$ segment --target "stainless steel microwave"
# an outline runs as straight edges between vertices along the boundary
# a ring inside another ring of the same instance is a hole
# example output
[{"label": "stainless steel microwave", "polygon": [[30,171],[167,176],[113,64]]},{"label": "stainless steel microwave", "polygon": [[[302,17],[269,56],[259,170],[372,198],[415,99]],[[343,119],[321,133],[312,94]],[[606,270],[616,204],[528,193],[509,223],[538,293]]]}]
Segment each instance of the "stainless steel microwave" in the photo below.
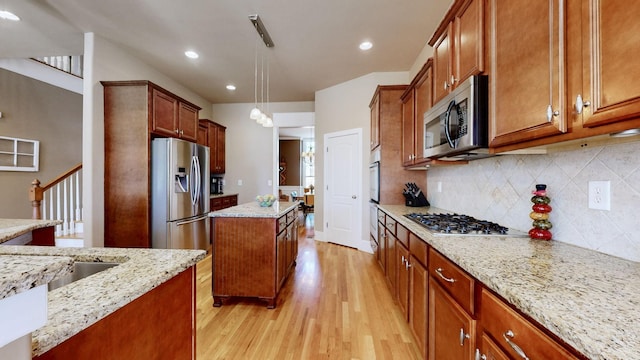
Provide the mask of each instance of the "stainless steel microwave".
[{"label": "stainless steel microwave", "polygon": [[452,92],[423,114],[424,145],[423,154],[425,158],[436,158],[465,159],[484,157],[488,156],[486,149],[488,145],[488,79],[486,75],[477,75],[469,78],[463,82]]}]

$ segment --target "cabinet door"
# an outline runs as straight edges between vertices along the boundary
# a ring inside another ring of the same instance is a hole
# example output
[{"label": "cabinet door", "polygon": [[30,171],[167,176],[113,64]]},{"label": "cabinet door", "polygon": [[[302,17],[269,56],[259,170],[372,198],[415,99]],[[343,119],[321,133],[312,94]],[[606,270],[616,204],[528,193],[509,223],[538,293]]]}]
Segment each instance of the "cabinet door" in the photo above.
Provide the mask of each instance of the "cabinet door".
[{"label": "cabinet door", "polygon": [[403,166],[413,165],[416,154],[415,149],[415,90],[413,89],[407,91],[402,99],[402,162]]},{"label": "cabinet door", "polygon": [[226,139],[226,128],[218,125],[215,136],[216,136],[215,164],[215,169],[216,173],[225,173]]},{"label": "cabinet door", "polygon": [[564,110],[565,106],[564,85],[565,74],[563,41],[564,37],[564,20],[565,2],[534,1],[524,2],[489,0],[490,24],[490,89],[489,93],[490,107],[490,146],[495,147],[563,133],[567,130],[567,121]]},{"label": "cabinet door", "polygon": [[433,52],[434,94],[434,104],[450,92],[453,63],[453,44],[454,38],[451,36],[453,31],[453,24],[449,24],[446,31],[441,36],[435,44]]},{"label": "cabinet door", "polygon": [[396,259],[396,244],[397,240],[394,233],[388,230],[386,232],[386,243],[387,247],[386,252],[386,277],[393,297],[397,296],[396,295],[397,274]]},{"label": "cabinet door", "polygon": [[387,249],[386,251],[387,245],[386,247],[387,241],[386,229],[383,223],[378,222],[378,246],[379,244],[377,256],[378,255],[377,260],[382,269],[386,276],[386,257]]},{"label": "cabinet door", "polygon": [[640,115],[640,83],[638,79],[638,60],[640,56],[640,43],[636,37],[640,32],[640,22],[637,17],[640,12],[640,2],[636,1],[625,2],[613,1],[582,1],[582,59],[583,65],[582,82],[583,92],[573,92],[569,101],[575,106],[578,94],[582,99],[583,125],[589,127],[605,124]]},{"label": "cabinet door", "polygon": [[430,279],[429,284],[429,339],[428,348],[430,360],[454,360],[473,359],[475,348],[475,322],[440,286],[437,282]]},{"label": "cabinet door", "polygon": [[426,355],[427,345],[428,307],[428,271],[415,257],[411,256],[410,263],[409,308],[409,322],[410,328],[416,340],[416,342],[422,354]]},{"label": "cabinet door", "polygon": [[459,11],[454,21],[455,44],[454,55],[454,67],[453,71],[455,84],[462,82],[472,75],[478,74],[484,71],[484,0],[466,0]]},{"label": "cabinet door", "polygon": [[415,84],[415,112],[413,125],[415,142],[414,147],[414,163],[416,164],[428,159],[423,158],[424,148],[424,127],[423,123],[424,113],[432,107],[432,91],[433,83],[431,62],[428,62],[424,72]]},{"label": "cabinet door", "polygon": [[198,126],[197,141],[198,144],[206,146],[209,146],[208,135],[208,124],[205,122],[200,122]]},{"label": "cabinet door", "polygon": [[277,287],[276,292],[283,285],[285,278],[287,266],[286,262],[286,252],[288,231],[285,227],[277,236],[276,241],[276,259],[276,281]]},{"label": "cabinet door", "polygon": [[398,279],[397,284],[397,297],[399,305],[406,319],[409,320],[409,310],[410,308],[409,301],[410,271],[409,273],[410,254],[408,249],[398,241],[396,250]]},{"label": "cabinet door", "polygon": [[172,137],[178,137],[179,133],[177,122],[178,104],[178,100],[175,98],[157,89],[153,88],[152,91],[152,100],[151,131],[157,134]]},{"label": "cabinet door", "polygon": [[198,117],[199,110],[192,106],[185,103],[180,102],[179,105],[178,126],[180,135],[180,138],[190,141],[197,141],[198,123]]},{"label": "cabinet door", "polygon": [[476,352],[476,359],[489,360],[511,360],[492,340],[487,334],[483,332],[481,339],[479,339],[481,343],[479,348]]},{"label": "cabinet door", "polygon": [[371,131],[370,138],[370,150],[373,150],[380,145],[380,132],[379,103],[380,99],[379,98],[379,94],[376,94],[372,100],[370,107],[370,127]]}]

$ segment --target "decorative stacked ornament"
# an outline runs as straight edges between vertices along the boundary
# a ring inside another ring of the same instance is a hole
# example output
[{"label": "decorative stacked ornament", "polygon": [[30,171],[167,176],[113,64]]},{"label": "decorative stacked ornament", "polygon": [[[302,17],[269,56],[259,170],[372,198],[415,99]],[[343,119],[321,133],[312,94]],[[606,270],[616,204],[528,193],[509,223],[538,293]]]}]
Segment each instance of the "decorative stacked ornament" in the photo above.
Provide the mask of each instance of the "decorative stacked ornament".
[{"label": "decorative stacked ornament", "polygon": [[531,198],[531,202],[535,205],[532,206],[532,212],[530,213],[530,217],[533,221],[533,228],[528,232],[531,239],[551,240],[553,234],[548,230],[552,228],[552,224],[549,220],[549,213],[553,210],[549,204],[551,199],[547,196],[546,185],[544,184],[536,184],[536,190],[532,192],[535,195]]}]

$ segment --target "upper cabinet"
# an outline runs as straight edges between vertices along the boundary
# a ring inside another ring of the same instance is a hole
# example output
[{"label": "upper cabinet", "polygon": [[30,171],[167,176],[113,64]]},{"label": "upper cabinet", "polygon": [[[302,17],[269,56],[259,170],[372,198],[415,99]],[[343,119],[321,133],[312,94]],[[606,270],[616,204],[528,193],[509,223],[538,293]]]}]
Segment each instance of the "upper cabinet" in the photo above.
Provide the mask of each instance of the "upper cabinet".
[{"label": "upper cabinet", "polygon": [[569,8],[577,14],[570,18],[569,29],[573,37],[573,26],[582,24],[576,31],[581,31],[574,38],[580,40],[574,42],[570,36],[567,41],[571,55],[578,54],[581,59],[581,66],[573,66],[573,61],[568,65],[569,76],[568,92],[569,114],[579,118],[585,127],[590,127],[608,124],[640,115],[640,83],[637,78],[640,73],[637,60],[640,56],[640,42],[638,36],[640,32],[640,2],[590,1],[580,1],[581,8]]},{"label": "upper cabinet", "polygon": [[226,127],[207,119],[200,119],[200,126],[207,128],[207,141],[206,145],[210,147],[210,172],[213,174],[225,174],[225,145]]},{"label": "upper cabinet", "polygon": [[379,105],[379,97],[375,95],[370,104],[370,126],[371,130],[370,139],[370,150],[374,150],[376,148],[380,145],[380,128]]},{"label": "upper cabinet", "polygon": [[168,92],[158,87],[152,86],[151,127],[151,131],[155,134],[163,136],[174,137],[184,139],[190,141],[197,141],[198,119],[198,115],[200,108],[183,100]]},{"label": "upper cabinet", "polygon": [[640,23],[636,20],[640,13],[640,2],[623,3],[604,1],[527,2],[517,4],[505,1],[489,0],[488,7],[490,80],[490,146],[497,152],[596,136],[640,127],[640,84],[635,80],[640,74],[640,68],[631,60],[640,56],[640,43],[637,35],[640,31]]},{"label": "upper cabinet", "polygon": [[429,43],[434,48],[433,57],[433,102],[435,103],[452,91],[456,86],[470,76],[483,72],[485,55],[484,50],[484,6],[485,0],[463,0],[455,2],[445,17]]},{"label": "upper cabinet", "polygon": [[429,59],[418,74],[402,97],[402,161],[403,165],[409,167],[422,164],[429,159],[423,158],[424,138],[423,117],[425,112],[432,107],[432,91],[433,85],[432,64],[432,60]]},{"label": "upper cabinet", "polygon": [[490,146],[495,147],[520,141],[524,139],[559,134],[566,131],[567,123],[564,114],[563,85],[565,53],[560,40],[564,38],[563,19],[561,15],[565,13],[564,2],[560,1],[554,2],[539,1],[521,2],[489,0],[490,48],[489,58],[490,64],[490,98]]}]

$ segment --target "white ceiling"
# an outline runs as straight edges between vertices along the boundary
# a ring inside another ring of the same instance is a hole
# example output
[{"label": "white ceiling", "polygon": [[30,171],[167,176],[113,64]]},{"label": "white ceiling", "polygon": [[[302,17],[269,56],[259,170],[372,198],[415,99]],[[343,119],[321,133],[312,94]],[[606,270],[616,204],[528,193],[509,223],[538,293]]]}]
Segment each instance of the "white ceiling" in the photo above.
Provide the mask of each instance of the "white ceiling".
[{"label": "white ceiling", "polygon": [[[258,13],[276,45],[268,50],[261,41],[258,48],[269,62],[269,100],[274,102],[293,101],[313,101],[316,91],[374,72],[408,71],[454,0],[191,0],[187,1],[165,0],[0,0],[0,10],[10,10],[23,19],[19,22],[0,21],[0,58],[18,58],[60,55],[78,55],[83,53],[83,32],[93,32],[125,47],[137,57],[213,103],[254,102],[254,65],[257,33],[247,17]],[[357,45],[364,40],[371,40],[375,47],[366,53],[359,50]],[[201,53],[198,60],[187,59],[183,54],[189,48]],[[238,88],[233,94],[224,88],[230,82]]]}]

